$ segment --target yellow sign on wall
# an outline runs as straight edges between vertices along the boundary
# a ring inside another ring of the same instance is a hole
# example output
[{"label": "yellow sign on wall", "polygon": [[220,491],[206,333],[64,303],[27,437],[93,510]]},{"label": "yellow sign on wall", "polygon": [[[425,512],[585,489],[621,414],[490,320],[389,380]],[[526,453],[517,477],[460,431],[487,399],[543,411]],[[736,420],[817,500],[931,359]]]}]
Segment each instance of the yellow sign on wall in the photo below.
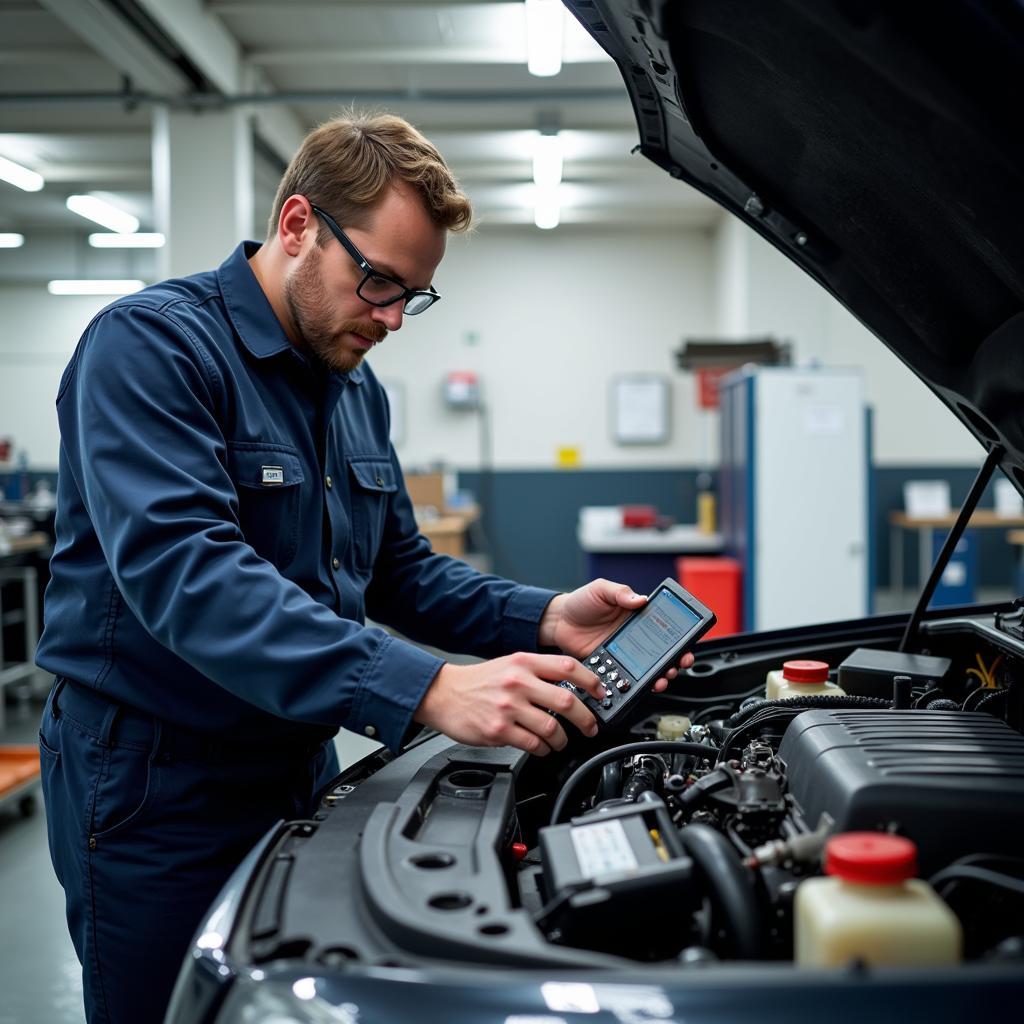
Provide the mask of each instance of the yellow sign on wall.
[{"label": "yellow sign on wall", "polygon": [[559,468],[573,468],[578,467],[581,463],[581,450],[577,447],[570,446],[566,447],[559,447],[557,450],[556,463]]}]

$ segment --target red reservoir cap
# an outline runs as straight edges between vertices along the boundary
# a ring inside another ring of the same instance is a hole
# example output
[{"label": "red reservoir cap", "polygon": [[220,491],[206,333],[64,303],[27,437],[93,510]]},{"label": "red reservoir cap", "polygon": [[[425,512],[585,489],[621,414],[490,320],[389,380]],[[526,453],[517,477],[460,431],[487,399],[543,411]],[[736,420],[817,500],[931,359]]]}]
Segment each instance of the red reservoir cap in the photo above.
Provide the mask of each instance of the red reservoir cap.
[{"label": "red reservoir cap", "polygon": [[783,663],[783,677],[786,681],[798,683],[820,683],[828,681],[829,667],[827,663],[814,660],[793,660]]},{"label": "red reservoir cap", "polygon": [[910,840],[903,837],[873,832],[851,832],[838,835],[828,840],[826,846],[825,873],[853,883],[884,885],[895,885],[914,877],[917,871],[917,846]]}]

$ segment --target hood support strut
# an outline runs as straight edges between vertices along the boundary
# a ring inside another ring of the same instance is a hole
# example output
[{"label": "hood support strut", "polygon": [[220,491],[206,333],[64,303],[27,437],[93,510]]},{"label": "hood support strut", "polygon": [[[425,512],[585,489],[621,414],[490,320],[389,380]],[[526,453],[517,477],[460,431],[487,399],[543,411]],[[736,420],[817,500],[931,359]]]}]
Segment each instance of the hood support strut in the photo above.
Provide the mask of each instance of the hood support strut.
[{"label": "hood support strut", "polygon": [[988,483],[1005,452],[1001,445],[995,445],[990,451],[961,507],[959,514],[949,533],[939,554],[907,625],[898,649],[901,653],[906,652],[912,640],[916,637],[921,621],[941,577]]}]

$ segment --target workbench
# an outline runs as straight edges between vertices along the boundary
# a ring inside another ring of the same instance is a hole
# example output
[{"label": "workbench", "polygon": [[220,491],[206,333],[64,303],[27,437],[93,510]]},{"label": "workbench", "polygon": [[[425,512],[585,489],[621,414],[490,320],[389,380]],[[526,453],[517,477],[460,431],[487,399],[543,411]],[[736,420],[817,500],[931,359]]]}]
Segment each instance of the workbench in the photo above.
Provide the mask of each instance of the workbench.
[{"label": "workbench", "polygon": [[[890,536],[890,587],[901,592],[905,589],[904,566],[904,530],[916,531],[918,535],[920,586],[926,580],[933,564],[934,532],[938,528],[947,533],[956,521],[958,513],[954,512],[942,516],[926,517],[913,517],[902,511],[893,511],[889,513]],[[992,509],[978,509],[972,514],[967,529],[1004,529],[1024,527],[1024,517],[997,515]]]},{"label": "workbench", "polygon": [[[34,660],[39,634],[38,593],[38,575],[33,561],[48,554],[51,542],[45,533],[38,532],[15,538],[5,538],[0,549],[0,731],[4,727],[5,713],[3,695],[7,686],[23,680],[34,680],[37,670]],[[24,659],[8,664],[4,652],[3,628],[21,623],[24,640]],[[3,597],[3,586],[12,583],[21,584],[22,598],[20,607],[5,608]]]}]

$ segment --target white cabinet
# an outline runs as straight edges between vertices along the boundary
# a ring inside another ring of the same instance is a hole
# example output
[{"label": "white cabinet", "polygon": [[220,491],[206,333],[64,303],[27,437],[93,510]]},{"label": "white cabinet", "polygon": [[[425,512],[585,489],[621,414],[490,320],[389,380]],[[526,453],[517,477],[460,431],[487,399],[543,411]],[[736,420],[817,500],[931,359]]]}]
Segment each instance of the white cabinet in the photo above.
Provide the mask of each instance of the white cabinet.
[{"label": "white cabinet", "polygon": [[750,631],[862,617],[870,612],[871,564],[869,520],[870,480],[870,420],[865,406],[863,373],[855,369],[745,367],[723,380],[721,419],[722,438],[721,507],[726,550],[742,562],[744,577],[744,627]]}]

